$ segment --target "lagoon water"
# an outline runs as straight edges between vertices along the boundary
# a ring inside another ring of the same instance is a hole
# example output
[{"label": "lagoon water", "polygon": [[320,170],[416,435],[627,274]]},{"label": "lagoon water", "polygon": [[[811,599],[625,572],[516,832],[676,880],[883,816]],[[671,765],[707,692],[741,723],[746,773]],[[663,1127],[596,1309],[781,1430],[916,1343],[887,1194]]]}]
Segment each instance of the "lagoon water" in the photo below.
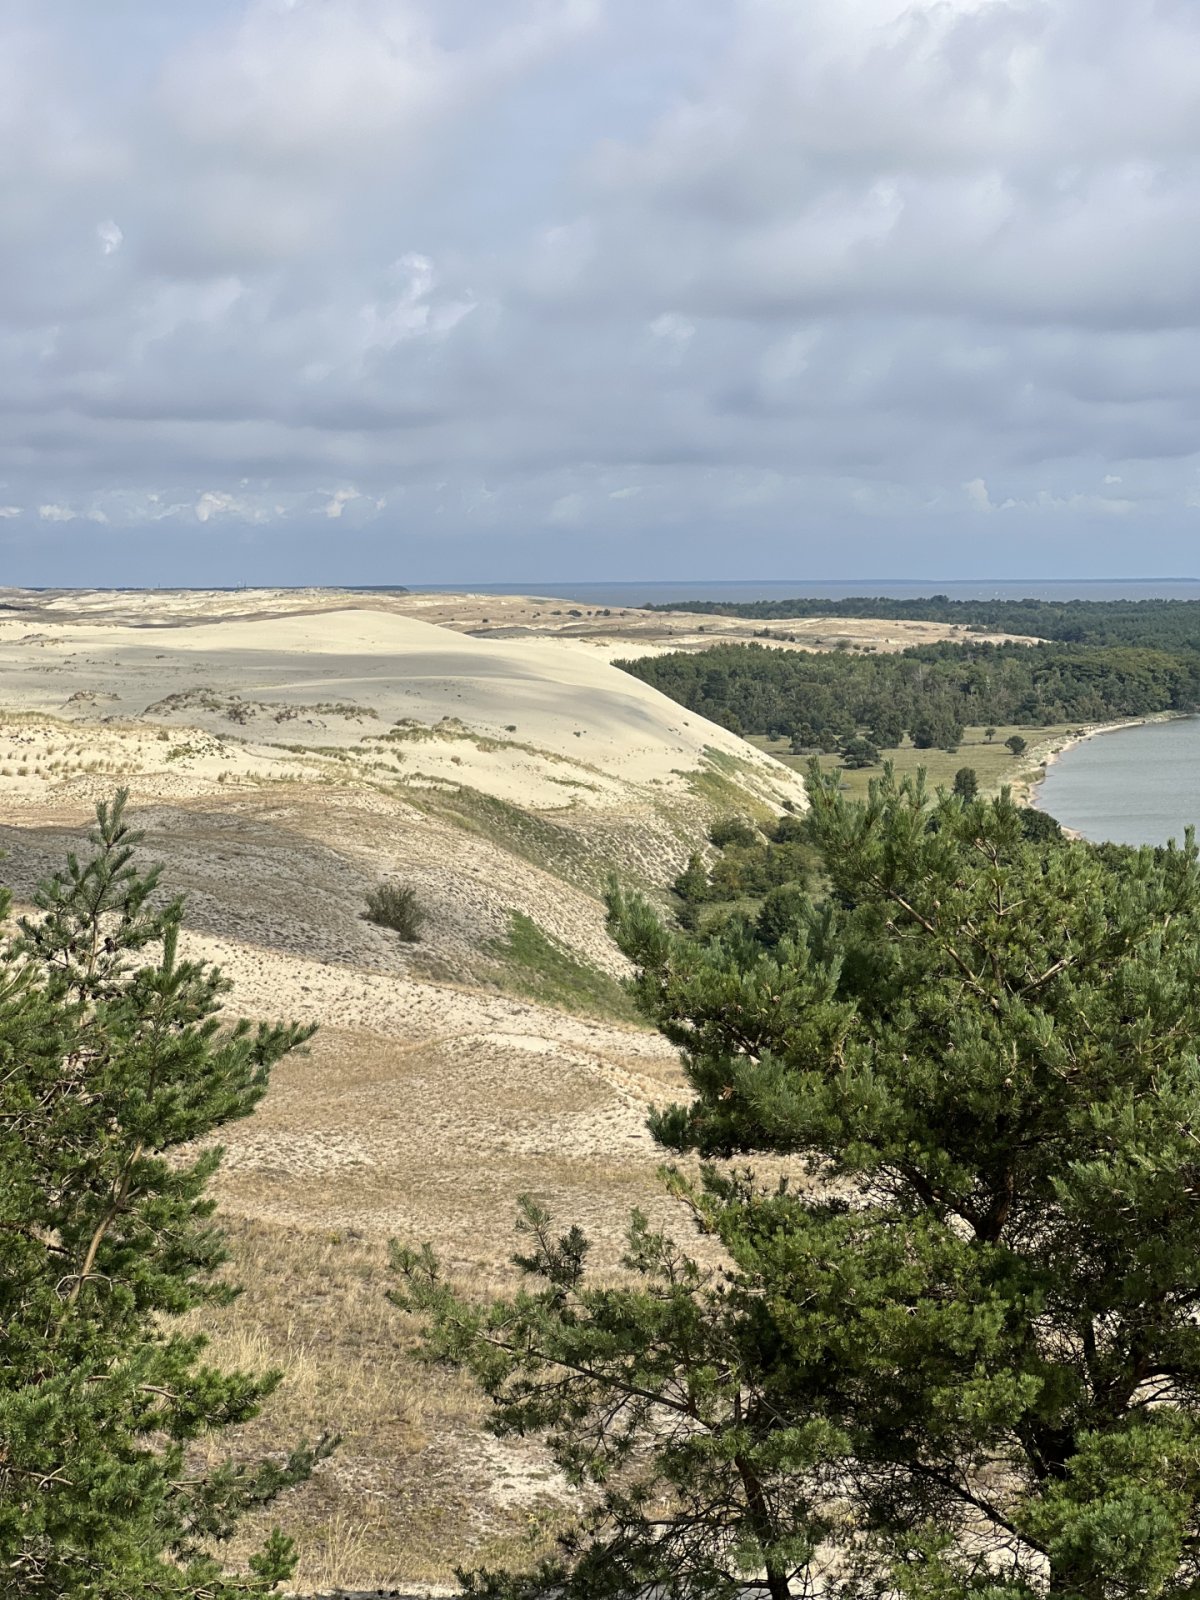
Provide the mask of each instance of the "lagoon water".
[{"label": "lagoon water", "polygon": [[1200,833],[1200,716],[1127,728],[1095,736],[1067,751],[1050,766],[1038,794],[1038,805],[1066,826],[1077,830],[1090,840],[1135,844],[1164,844],[1170,837],[1182,841],[1186,826],[1196,824]]}]

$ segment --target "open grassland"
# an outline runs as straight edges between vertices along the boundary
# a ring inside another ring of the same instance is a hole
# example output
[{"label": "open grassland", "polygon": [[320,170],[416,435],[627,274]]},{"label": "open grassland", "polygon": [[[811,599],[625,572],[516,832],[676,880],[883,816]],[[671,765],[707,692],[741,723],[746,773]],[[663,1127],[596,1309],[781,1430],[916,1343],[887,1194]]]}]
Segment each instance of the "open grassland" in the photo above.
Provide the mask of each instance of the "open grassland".
[{"label": "open grassland", "polygon": [[[974,768],[981,793],[997,793],[1006,784],[1024,796],[1041,775],[1041,767],[1050,755],[1087,731],[1083,726],[1062,724],[1038,728],[1011,726],[998,727],[993,739],[986,740],[983,727],[967,727],[957,751],[915,748],[907,735],[899,748],[882,752],[881,764],[865,768],[847,768],[833,756],[820,757],[823,770],[836,772],[843,789],[856,798],[865,798],[871,779],[880,775],[883,762],[891,762],[899,776],[925,770],[930,787],[952,787],[955,775],[962,766]],[[788,740],[753,736],[746,741],[801,773],[807,769],[810,756],[791,756]],[[1005,740],[1015,734],[1026,740],[1027,749],[1016,757],[1005,747]]]}]

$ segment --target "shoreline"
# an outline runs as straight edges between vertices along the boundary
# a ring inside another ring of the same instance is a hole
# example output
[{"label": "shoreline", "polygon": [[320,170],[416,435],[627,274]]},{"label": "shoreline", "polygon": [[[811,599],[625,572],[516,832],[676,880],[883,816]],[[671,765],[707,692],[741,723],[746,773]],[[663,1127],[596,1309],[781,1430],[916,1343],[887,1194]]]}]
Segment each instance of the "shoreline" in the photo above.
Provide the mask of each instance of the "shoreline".
[{"label": "shoreline", "polygon": [[[1112,732],[1185,718],[1189,713],[1165,711],[1147,715],[1098,724],[1085,725],[1079,732],[1045,741],[1040,745],[1034,745],[1029,753],[1035,765],[1012,784],[1013,795],[1017,803],[1041,811],[1040,792],[1050,768],[1066,752],[1095,737]],[[1063,831],[1068,837],[1083,838],[1082,834],[1063,825]]]}]

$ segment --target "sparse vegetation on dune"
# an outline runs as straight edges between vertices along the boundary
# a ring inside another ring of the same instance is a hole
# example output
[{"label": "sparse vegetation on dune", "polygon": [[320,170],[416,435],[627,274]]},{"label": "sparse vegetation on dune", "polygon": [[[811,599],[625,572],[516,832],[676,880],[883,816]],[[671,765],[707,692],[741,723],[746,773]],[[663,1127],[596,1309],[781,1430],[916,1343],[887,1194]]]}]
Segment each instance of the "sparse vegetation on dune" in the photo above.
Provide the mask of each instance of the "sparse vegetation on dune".
[{"label": "sparse vegetation on dune", "polygon": [[[413,719],[395,732],[357,722],[352,698],[330,685],[295,717],[274,692],[257,697],[209,672],[209,657],[197,651],[181,674],[146,657],[164,722],[131,713],[91,664],[68,721],[36,711],[0,719],[9,872],[21,899],[77,839],[93,800],[119,771],[131,776],[135,817],[187,896],[182,950],[219,959],[234,984],[230,1014],[290,1014],[323,1024],[310,1056],[286,1063],[255,1119],[221,1131],[228,1157],[215,1185],[245,1295],[188,1323],[212,1337],[215,1358],[279,1366],[285,1378],[260,1415],[238,1424],[233,1448],[246,1461],[335,1414],[345,1446],[270,1512],[250,1515],[225,1552],[240,1561],[277,1520],[301,1542],[301,1588],[450,1578],[459,1560],[516,1561],[542,1549],[572,1497],[540,1452],[496,1447],[479,1429],[480,1399],[460,1377],[432,1377],[416,1362],[415,1336],[382,1301],[386,1239],[433,1228],[467,1277],[487,1293],[511,1281],[509,1219],[519,1193],[533,1190],[558,1208],[577,1202],[596,1236],[603,1271],[619,1272],[619,1218],[633,1204],[662,1215],[645,1113],[678,1082],[675,1056],[637,1018],[621,981],[627,965],[606,934],[601,890],[610,871],[657,894],[719,810],[766,820],[773,792],[800,793],[793,779],[694,723],[667,760],[642,726],[628,739],[644,766],[626,775],[619,718],[606,706],[611,744],[589,734],[587,662],[557,749],[543,747],[537,713],[505,705],[484,729],[465,717]],[[380,881],[411,892],[428,917],[416,945],[360,913]],[[39,644],[38,690],[51,675],[53,644]],[[196,1442],[197,1468],[216,1460],[215,1445]],[[652,709],[674,729],[675,709]]]},{"label": "sparse vegetation on dune", "polygon": [[[281,1226],[261,1219],[228,1222],[232,1275],[246,1287],[236,1306],[205,1316],[203,1327],[215,1359],[228,1366],[281,1370],[282,1382],[257,1418],[239,1428],[231,1443],[248,1457],[270,1449],[321,1412],[337,1413],[339,1450],[281,1510],[300,1555],[294,1586],[302,1593],[449,1581],[455,1557],[516,1563],[548,1551],[567,1514],[561,1481],[538,1452],[489,1446],[485,1401],[464,1375],[434,1370],[419,1359],[420,1330],[415,1320],[400,1318],[385,1297],[392,1282],[385,1241],[354,1228]],[[250,1517],[227,1548],[232,1564],[244,1559],[281,1512]],[[499,1260],[495,1271],[475,1270],[468,1277],[482,1293],[505,1281]]]},{"label": "sparse vegetation on dune", "polygon": [[426,913],[419,900],[416,890],[410,885],[386,881],[379,884],[369,892],[363,917],[376,925],[389,929],[407,942],[417,942],[426,919]]},{"label": "sparse vegetation on dune", "polygon": [[510,911],[510,930],[503,939],[492,941],[488,949],[497,959],[496,978],[502,985],[544,1003],[568,1010],[634,1022],[640,1019],[627,991],[609,974],[588,965],[547,934],[529,917],[520,911]]}]

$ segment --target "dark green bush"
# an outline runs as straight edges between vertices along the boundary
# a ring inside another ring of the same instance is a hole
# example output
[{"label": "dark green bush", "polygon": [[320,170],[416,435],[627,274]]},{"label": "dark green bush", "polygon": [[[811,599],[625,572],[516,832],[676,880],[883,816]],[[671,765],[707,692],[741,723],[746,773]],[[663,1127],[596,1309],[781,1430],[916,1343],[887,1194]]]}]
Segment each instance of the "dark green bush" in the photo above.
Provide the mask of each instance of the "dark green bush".
[{"label": "dark green bush", "polygon": [[371,890],[367,898],[367,908],[362,915],[366,920],[396,932],[406,942],[417,942],[426,914],[417,897],[415,889],[410,886],[384,881]]},{"label": "dark green bush", "polygon": [[739,816],[727,816],[714,822],[710,828],[708,838],[716,848],[724,848],[730,845],[745,846],[752,846],[759,842],[758,830],[746,819]]},{"label": "dark green bush", "polygon": [[1025,840],[1031,843],[1060,843],[1064,841],[1064,834],[1060,823],[1046,812],[1030,807],[1021,809],[1020,816],[1022,835]]},{"label": "dark green bush", "polygon": [[880,758],[879,749],[868,739],[861,737],[855,737],[845,741],[840,751],[843,763],[847,768],[858,769],[879,764]]},{"label": "dark green bush", "polygon": [[698,852],[693,852],[690,856],[683,872],[675,880],[673,886],[674,892],[686,903],[698,903],[707,898],[709,889],[708,875],[701,857]]}]

